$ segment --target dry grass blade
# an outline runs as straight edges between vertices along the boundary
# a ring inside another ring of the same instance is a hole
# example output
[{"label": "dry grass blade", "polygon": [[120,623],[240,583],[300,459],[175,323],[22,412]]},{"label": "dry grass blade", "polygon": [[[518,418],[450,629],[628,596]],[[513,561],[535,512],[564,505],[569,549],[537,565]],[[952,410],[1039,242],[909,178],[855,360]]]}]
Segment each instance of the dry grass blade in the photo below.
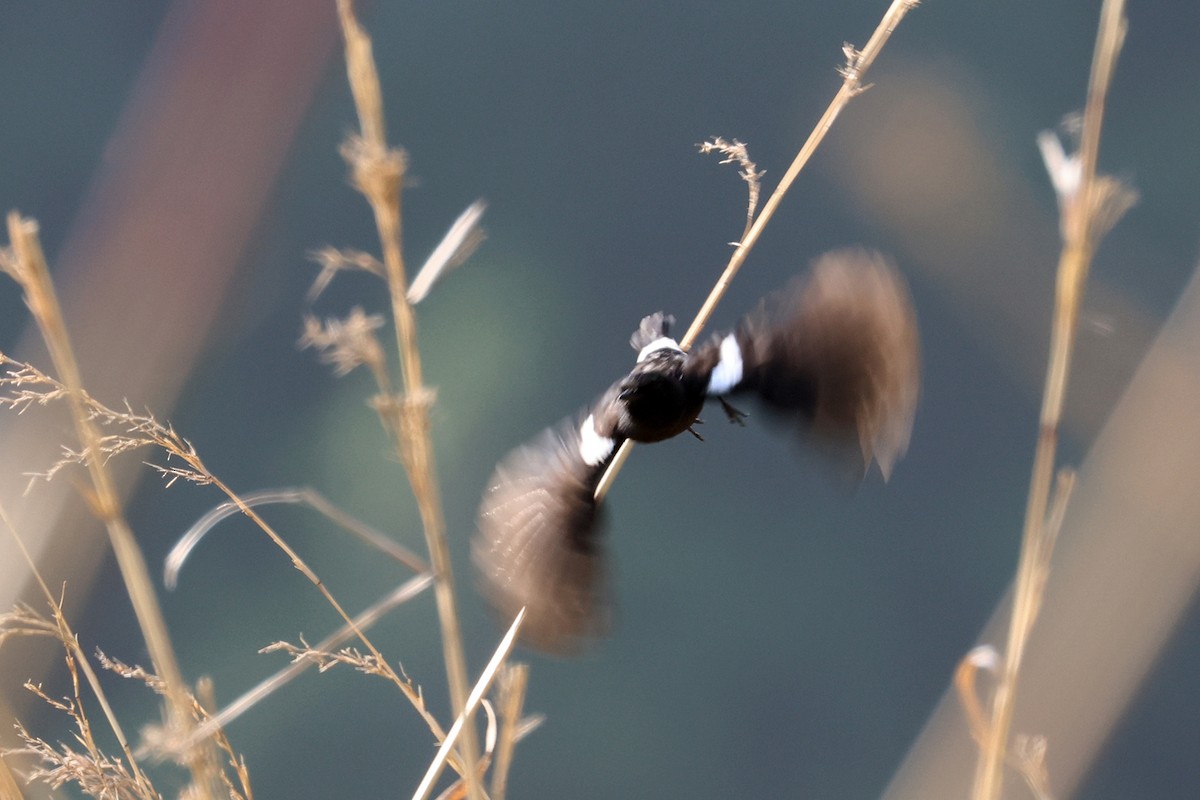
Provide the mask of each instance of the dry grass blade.
[{"label": "dry grass blade", "polygon": [[414,800],[424,800],[428,797],[444,766],[452,746],[467,725],[474,709],[490,688],[493,680],[514,646],[525,613],[523,609],[517,615],[486,666],[468,698],[466,707],[452,726],[420,785],[414,794]]},{"label": "dry grass blade", "polygon": [[311,253],[311,257],[321,268],[307,295],[307,299],[310,303],[314,302],[339,272],[353,270],[363,271],[384,278],[384,267],[374,256],[358,250],[324,247]]},{"label": "dry grass blade", "polygon": [[982,645],[974,648],[963,658],[955,672],[954,685],[964,710],[972,737],[981,746],[987,737],[989,725],[986,714],[979,699],[977,675],[982,671],[995,675],[1000,665],[999,653],[991,645]]},{"label": "dry grass blade", "polygon": [[[851,99],[866,90],[861,81],[904,16],[918,4],[920,0],[893,0],[871,37],[860,51],[847,44],[843,49],[847,61],[839,71],[843,78],[843,83],[767,201],[762,210],[745,232],[722,274],[719,278],[679,344],[685,351],[694,343],[784,197],[841,112]],[[604,498],[632,449],[632,440],[626,440],[621,446],[596,488],[594,496],[598,502]]]},{"label": "dry grass blade", "polygon": [[972,796],[976,800],[998,800],[1001,795],[1017,686],[1025,648],[1041,599],[1050,544],[1046,542],[1047,515],[1058,434],[1084,284],[1099,236],[1114,222],[1114,204],[1127,206],[1133,199],[1115,193],[1109,180],[1098,180],[1096,167],[1104,103],[1125,31],[1124,0],[1104,0],[1092,66],[1078,158],[1078,183],[1072,173],[1076,169],[1069,159],[1048,158],[1053,181],[1059,193],[1063,246],[1058,266],[1054,318],[1037,443],[1026,510],[1010,625],[1004,655],[1004,666],[993,699],[987,738],[982,746]]},{"label": "dry grass blade", "polygon": [[[309,506],[355,537],[419,573],[429,572],[429,566],[414,553],[378,531],[340,510],[314,489],[304,487],[257,491],[242,495],[242,503],[249,508],[275,504],[297,504]],[[164,562],[164,585],[171,590],[176,588],[180,571],[193,550],[214,527],[229,517],[240,514],[242,509],[235,503],[230,501],[219,505],[204,515],[184,533],[170,551]]]},{"label": "dry grass blade", "polygon": [[482,242],[485,237],[484,232],[478,226],[486,207],[484,200],[477,200],[460,214],[418,272],[407,293],[408,303],[415,305],[422,301],[435,283],[443,275],[466,261]]},{"label": "dry grass blade", "polygon": [[[344,625],[314,646],[312,650],[327,653],[339,647],[362,631],[367,631],[381,618],[395,608],[407,602],[428,588],[433,581],[429,574],[420,574],[405,582],[353,618],[353,625]],[[194,739],[203,738],[228,725],[313,665],[313,661],[298,659],[259,683],[200,724],[192,734]],[[426,721],[436,739],[441,740],[444,736],[441,726],[425,707],[420,689],[410,685],[412,697],[419,703],[417,710]],[[273,646],[259,652],[266,652],[271,649],[285,649]],[[186,747],[190,744],[185,741],[181,746]]]}]

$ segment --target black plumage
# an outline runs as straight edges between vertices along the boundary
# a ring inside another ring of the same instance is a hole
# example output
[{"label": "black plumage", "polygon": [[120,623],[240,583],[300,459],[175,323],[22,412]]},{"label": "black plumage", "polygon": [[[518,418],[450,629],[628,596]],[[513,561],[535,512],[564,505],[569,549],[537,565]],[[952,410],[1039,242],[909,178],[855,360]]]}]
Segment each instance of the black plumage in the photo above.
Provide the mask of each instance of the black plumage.
[{"label": "black plumage", "polygon": [[[657,442],[689,430],[708,398],[752,396],[773,416],[854,465],[860,476],[874,460],[886,478],[908,444],[918,389],[918,348],[914,313],[902,278],[880,255],[861,249],[830,252],[815,262],[809,275],[767,300],[730,334],[716,336],[685,353],[669,336],[670,317],[659,313],[645,317],[630,342],[639,353],[637,365],[583,412],[513,451],[498,465],[483,496],[473,553],[485,596],[501,616],[511,619],[523,606],[527,609],[521,637],[527,644],[549,652],[569,652],[608,630],[611,616],[601,529],[601,509],[593,494],[622,441]],[[739,414],[726,404],[732,419]]]}]

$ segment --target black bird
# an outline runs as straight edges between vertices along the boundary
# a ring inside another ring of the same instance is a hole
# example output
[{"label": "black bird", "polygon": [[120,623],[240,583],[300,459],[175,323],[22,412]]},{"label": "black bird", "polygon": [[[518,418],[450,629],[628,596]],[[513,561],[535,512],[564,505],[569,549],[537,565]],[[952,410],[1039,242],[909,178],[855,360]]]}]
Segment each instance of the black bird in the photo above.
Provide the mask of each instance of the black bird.
[{"label": "black bird", "polygon": [[483,497],[473,555],[487,599],[503,618],[510,619],[524,606],[527,612],[520,636],[526,644],[552,653],[569,653],[609,629],[610,612],[601,529],[601,505],[593,498],[597,485],[622,441],[658,442],[690,429],[708,398],[719,400],[732,421],[744,417],[725,398],[744,394],[756,396],[772,416],[855,464],[860,478],[874,459],[886,479],[908,445],[918,390],[918,347],[914,313],[904,281],[882,256],[862,249],[829,252],[815,262],[809,275],[764,302],[729,334],[719,335],[685,353],[668,332],[673,319],[659,312],[643,319],[630,344],[638,353],[636,365],[588,408],[510,453],[496,468]]}]

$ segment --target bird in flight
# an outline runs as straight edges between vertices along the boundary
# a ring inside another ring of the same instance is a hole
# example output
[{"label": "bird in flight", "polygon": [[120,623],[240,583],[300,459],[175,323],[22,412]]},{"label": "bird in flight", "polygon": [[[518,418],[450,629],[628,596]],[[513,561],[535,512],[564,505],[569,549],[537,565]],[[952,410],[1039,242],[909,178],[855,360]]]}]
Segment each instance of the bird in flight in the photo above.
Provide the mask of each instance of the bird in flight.
[{"label": "bird in flight", "polygon": [[686,351],[668,334],[673,319],[659,312],[645,317],[631,339],[637,364],[588,407],[508,454],[497,466],[483,495],[472,553],[485,597],[501,617],[511,620],[523,607],[527,610],[520,637],[528,646],[558,655],[576,652],[589,640],[607,632],[611,617],[602,531],[602,506],[595,496],[598,483],[624,440],[651,444],[690,430],[708,399],[718,401],[733,422],[746,416],[730,405],[730,398],[753,397],[773,417],[813,442],[854,463],[860,478],[874,461],[886,479],[908,445],[918,392],[918,345],[914,311],[904,281],[886,259],[871,251],[855,249],[830,252],[816,260],[808,275],[766,300],[731,331]]}]

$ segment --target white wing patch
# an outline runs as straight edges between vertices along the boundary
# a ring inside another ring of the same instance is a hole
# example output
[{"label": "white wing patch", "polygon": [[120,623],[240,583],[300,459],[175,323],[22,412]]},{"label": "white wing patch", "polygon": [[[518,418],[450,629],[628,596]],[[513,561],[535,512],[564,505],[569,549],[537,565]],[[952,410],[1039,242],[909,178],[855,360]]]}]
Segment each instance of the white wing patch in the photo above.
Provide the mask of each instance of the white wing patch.
[{"label": "white wing patch", "polygon": [[651,355],[659,350],[668,349],[683,353],[682,349],[676,341],[669,337],[661,337],[651,342],[641,349],[637,358],[637,363],[641,363]]},{"label": "white wing patch", "polygon": [[741,351],[734,334],[730,333],[721,342],[719,352],[719,360],[710,375],[707,391],[707,395],[722,395],[727,393],[739,384],[743,377],[743,361]]},{"label": "white wing patch", "polygon": [[595,427],[594,415],[589,414],[581,426],[579,450],[583,461],[589,466],[597,466],[612,454],[615,444],[612,438],[600,436]]}]

